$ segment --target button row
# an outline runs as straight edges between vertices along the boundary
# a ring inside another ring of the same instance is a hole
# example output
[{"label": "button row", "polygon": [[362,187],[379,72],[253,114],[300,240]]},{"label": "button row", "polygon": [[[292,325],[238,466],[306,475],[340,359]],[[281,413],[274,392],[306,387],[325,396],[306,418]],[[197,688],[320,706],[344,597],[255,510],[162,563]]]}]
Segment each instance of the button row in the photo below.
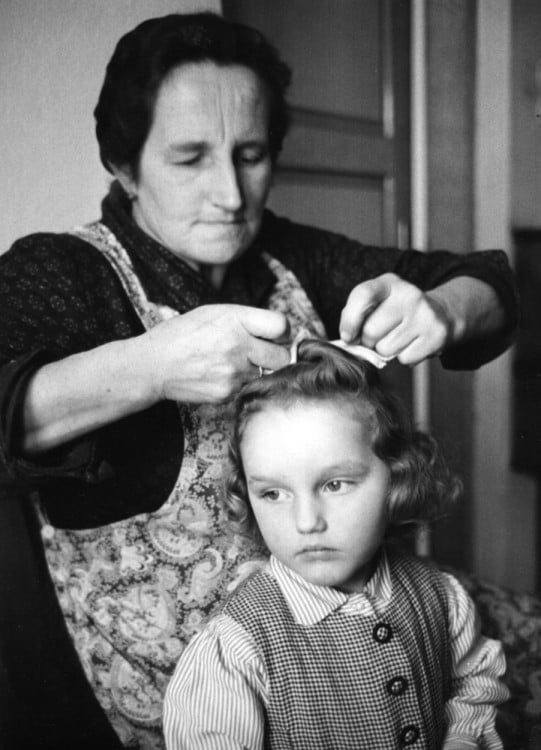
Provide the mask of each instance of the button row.
[{"label": "button row", "polygon": [[[392,627],[388,623],[382,622],[378,622],[374,627],[372,633],[373,639],[377,642],[383,644],[387,643],[392,639],[393,635]],[[399,739],[402,746],[408,746],[413,744],[419,739],[420,731],[416,725],[411,724],[404,726],[400,733]],[[391,695],[396,696],[402,695],[408,689],[408,681],[405,677],[397,676],[388,681],[386,685],[387,692]]]}]

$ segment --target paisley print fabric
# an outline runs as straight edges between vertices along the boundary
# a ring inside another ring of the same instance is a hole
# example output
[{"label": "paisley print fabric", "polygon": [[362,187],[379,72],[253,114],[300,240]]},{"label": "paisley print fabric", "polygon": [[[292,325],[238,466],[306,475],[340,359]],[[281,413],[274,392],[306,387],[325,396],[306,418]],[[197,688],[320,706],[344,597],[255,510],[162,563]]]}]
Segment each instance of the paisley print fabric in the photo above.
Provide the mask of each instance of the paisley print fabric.
[{"label": "paisley print fabric", "polygon": [[[185,444],[181,471],[171,495],[156,513],[145,513],[109,525],[83,531],[56,529],[45,523],[42,532],[49,568],[66,622],[91,686],[124,745],[143,750],[161,750],[164,746],[161,725],[162,697],[177,660],[190,637],[199,631],[226,593],[265,562],[265,552],[253,543],[229,532],[221,507],[220,497],[231,416],[228,405],[180,405]],[[178,313],[171,308],[153,304],[147,297],[124,249],[108,228],[98,222],[73,232],[101,250],[114,268],[146,329]],[[268,254],[264,258],[277,280],[268,307],[283,312],[289,319],[292,338],[302,327],[323,338],[326,332],[295,276]]]}]

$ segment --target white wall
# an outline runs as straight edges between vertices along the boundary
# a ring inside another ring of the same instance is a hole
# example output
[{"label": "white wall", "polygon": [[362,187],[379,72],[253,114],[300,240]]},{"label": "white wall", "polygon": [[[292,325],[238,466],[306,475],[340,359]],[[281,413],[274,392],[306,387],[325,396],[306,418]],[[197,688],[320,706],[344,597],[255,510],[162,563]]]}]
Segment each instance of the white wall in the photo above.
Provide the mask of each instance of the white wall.
[{"label": "white wall", "polygon": [[101,165],[94,133],[93,111],[104,76],[105,67],[119,37],[144,19],[169,13],[207,9],[220,10],[221,0],[0,0],[0,194],[2,198],[2,220],[0,224],[0,252],[5,251],[17,237],[36,231],[61,231],[75,224],[97,218],[100,203],[108,184],[108,174]]},{"label": "white wall", "polygon": [[[475,439],[474,464],[474,570],[484,578],[519,589],[534,591],[536,582],[536,549],[537,533],[535,481],[510,469],[511,443],[511,354],[507,353],[475,373],[475,408],[474,417]],[[475,168],[475,244],[477,249],[491,247],[511,247],[512,166],[511,93],[512,34],[511,15],[511,0],[479,0],[477,31],[477,80]]]}]

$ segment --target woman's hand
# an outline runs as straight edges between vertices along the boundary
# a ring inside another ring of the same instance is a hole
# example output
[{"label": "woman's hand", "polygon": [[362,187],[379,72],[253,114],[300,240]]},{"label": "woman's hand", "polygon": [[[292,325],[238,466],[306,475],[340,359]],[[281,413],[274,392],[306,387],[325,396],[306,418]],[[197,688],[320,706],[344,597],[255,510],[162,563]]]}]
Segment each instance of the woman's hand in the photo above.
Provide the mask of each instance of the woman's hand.
[{"label": "woman's hand", "polygon": [[153,391],[156,400],[169,399],[184,402],[219,402],[228,398],[245,382],[260,375],[259,368],[275,370],[289,363],[289,349],[279,343],[288,335],[288,321],[281,313],[244,306],[223,304],[203,306],[160,324],[141,337],[142,355],[148,359]]},{"label": "woman's hand", "polygon": [[385,356],[395,356],[404,364],[412,365],[440,352],[450,338],[452,325],[448,311],[439,299],[431,293],[426,293],[392,273],[388,273],[358,285],[351,292],[341,317],[340,330],[341,338],[348,343],[355,340]]},{"label": "woman's hand", "polygon": [[23,450],[28,455],[41,453],[166,399],[198,403],[224,401],[244,382],[260,375],[259,368],[276,369],[289,363],[289,349],[278,342],[289,333],[287,320],[281,313],[236,305],[209,305],[173,318],[139,336],[108,343],[91,350],[73,355],[40,368],[30,380],[25,397],[23,420]]},{"label": "woman's hand", "polygon": [[341,338],[347,343],[358,342],[377,351],[380,355],[395,357],[403,364],[414,365],[425,359],[439,354],[445,346],[482,334],[487,336],[502,324],[503,314],[497,295],[489,285],[474,278],[458,277],[428,292],[424,292],[391,272],[360,284],[353,289],[342,312],[340,327]]}]

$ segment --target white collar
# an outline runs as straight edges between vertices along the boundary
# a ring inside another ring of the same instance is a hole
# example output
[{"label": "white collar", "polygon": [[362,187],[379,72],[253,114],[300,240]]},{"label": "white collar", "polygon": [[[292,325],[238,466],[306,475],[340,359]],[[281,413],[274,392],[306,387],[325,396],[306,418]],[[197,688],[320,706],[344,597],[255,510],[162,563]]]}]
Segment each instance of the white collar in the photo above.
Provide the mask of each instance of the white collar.
[{"label": "white collar", "polygon": [[278,583],[296,621],[304,625],[314,625],[335,611],[339,610],[348,615],[367,615],[372,614],[381,615],[387,607],[391,598],[392,586],[389,565],[386,552],[382,549],[377,567],[362,591],[349,594],[334,588],[310,583],[271,555],[266,571],[271,574]]}]

